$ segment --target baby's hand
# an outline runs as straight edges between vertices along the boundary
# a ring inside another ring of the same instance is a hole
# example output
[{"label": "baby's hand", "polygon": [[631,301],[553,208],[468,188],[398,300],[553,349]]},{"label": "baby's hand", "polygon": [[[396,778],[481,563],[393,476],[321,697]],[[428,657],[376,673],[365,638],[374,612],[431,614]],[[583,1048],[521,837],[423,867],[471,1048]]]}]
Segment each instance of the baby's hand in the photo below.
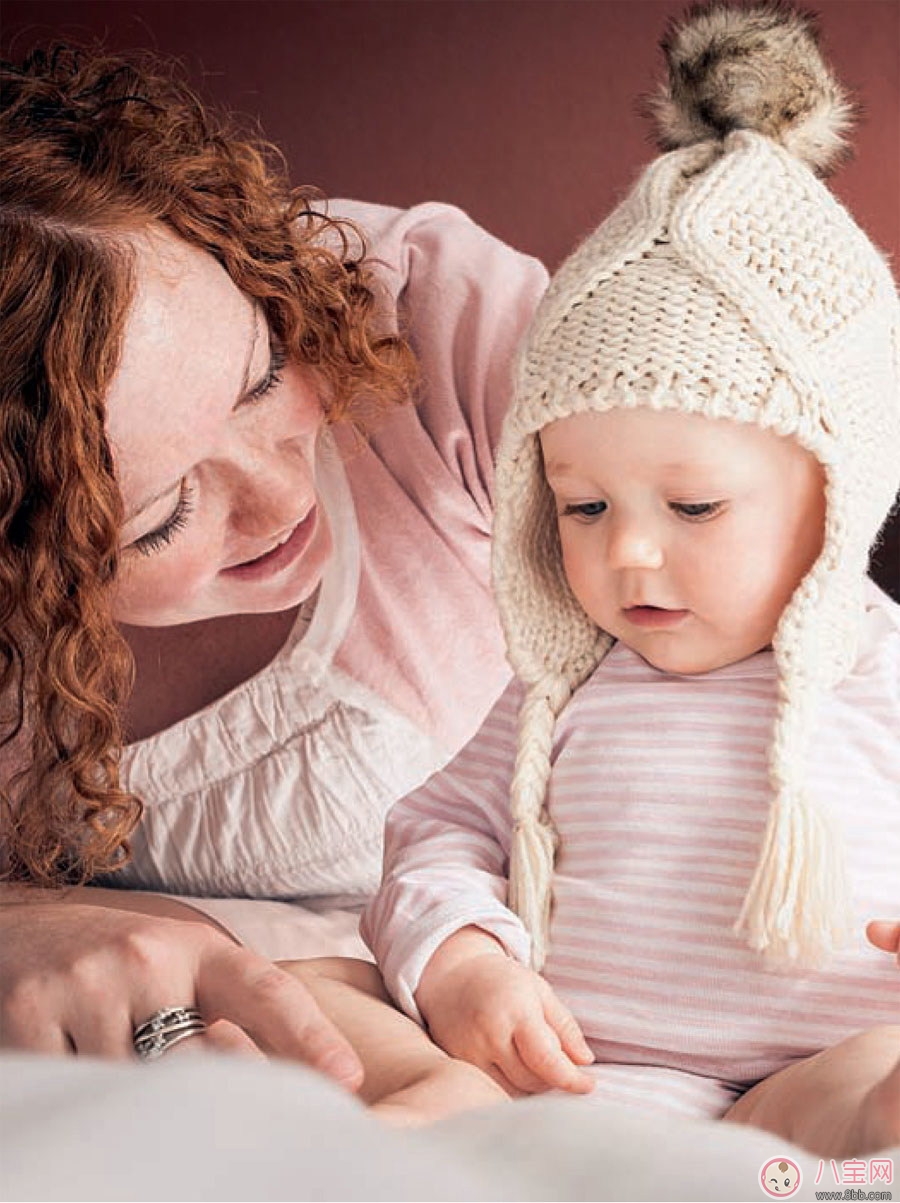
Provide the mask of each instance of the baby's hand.
[{"label": "baby's hand", "polygon": [[900,922],[880,920],[873,920],[866,927],[866,936],[874,946],[882,950],[896,955],[899,965],[900,963]]},{"label": "baby's hand", "polygon": [[434,1040],[449,1053],[477,1065],[515,1093],[536,1093],[552,1087],[576,1093],[588,1093],[593,1087],[592,1078],[580,1067],[591,1063],[594,1058],[573,1016],[539,975],[508,956],[494,938],[477,929],[467,927],[444,942],[426,966],[415,998]]}]

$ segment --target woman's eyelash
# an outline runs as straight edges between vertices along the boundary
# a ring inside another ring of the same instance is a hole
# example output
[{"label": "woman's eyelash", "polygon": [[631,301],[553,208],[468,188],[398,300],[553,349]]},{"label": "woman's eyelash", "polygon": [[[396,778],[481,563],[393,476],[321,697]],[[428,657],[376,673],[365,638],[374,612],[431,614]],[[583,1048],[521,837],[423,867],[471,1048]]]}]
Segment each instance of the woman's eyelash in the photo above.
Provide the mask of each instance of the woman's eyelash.
[{"label": "woman's eyelash", "polygon": [[725,503],[721,500],[712,502],[692,503],[670,503],[670,509],[683,518],[694,521],[701,521],[711,518],[720,512]]},{"label": "woman's eyelash", "polygon": [[[145,555],[150,555],[161,550],[170,544],[177,533],[185,526],[193,508],[193,494],[187,483],[183,481],[177,504],[172,514],[162,525],[140,537],[130,544],[128,550],[134,550]],[[282,374],[287,362],[287,355],[283,348],[273,343],[271,350],[269,366],[265,376],[245,397],[246,402],[253,403],[262,399],[282,381]]]},{"label": "woman's eyelash", "polygon": [[245,400],[251,404],[262,399],[282,381],[282,374],[287,362],[287,355],[283,347],[273,343],[271,350],[269,367],[265,376],[247,395]]},{"label": "woman's eyelash", "polygon": [[134,550],[144,555],[150,555],[169,545],[177,533],[184,527],[193,508],[193,493],[187,482],[182,482],[179,498],[173,513],[162,525],[138,538],[129,546],[129,550]]}]

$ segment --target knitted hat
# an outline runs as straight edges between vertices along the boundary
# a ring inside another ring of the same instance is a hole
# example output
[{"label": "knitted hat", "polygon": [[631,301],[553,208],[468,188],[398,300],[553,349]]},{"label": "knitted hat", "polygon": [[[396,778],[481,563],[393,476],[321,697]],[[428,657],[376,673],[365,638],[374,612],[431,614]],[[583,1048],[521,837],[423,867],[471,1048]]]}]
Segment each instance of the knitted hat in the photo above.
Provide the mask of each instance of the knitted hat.
[{"label": "knitted hat", "polygon": [[538,311],[518,363],[517,392],[499,447],[493,558],[494,583],[511,664],[526,685],[511,798],[513,825],[509,901],[532,934],[534,967],[543,964],[549,919],[555,837],[545,803],[555,720],[571,695],[602,660],[613,640],[585,614],[565,581],[552,494],[544,481],[538,431],[567,414],[627,407],[673,410],[750,423],[795,439],[821,461],[827,483],[823,550],[785,608],[772,642],[779,686],[769,766],[773,800],[758,864],[735,927],[751,947],[780,963],[818,964],[843,940],[850,917],[841,838],[803,783],[804,753],[818,698],[849,671],[855,660],[868,553],[900,486],[900,303],[888,268],[866,236],[818,178],[842,151],[851,107],[820,57],[809,18],[781,5],[730,6],[719,3],[692,12],[664,41],[670,81],[653,103],[668,152],[649,165],[625,200],[561,267]]}]

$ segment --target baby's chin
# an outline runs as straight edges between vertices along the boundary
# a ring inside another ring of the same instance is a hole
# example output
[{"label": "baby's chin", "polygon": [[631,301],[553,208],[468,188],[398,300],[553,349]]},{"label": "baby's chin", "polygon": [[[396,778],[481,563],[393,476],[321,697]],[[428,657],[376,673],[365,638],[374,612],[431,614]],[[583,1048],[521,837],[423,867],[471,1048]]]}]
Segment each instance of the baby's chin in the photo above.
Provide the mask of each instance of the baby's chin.
[{"label": "baby's chin", "polygon": [[621,639],[625,644],[652,667],[662,672],[686,676],[699,676],[740,663],[769,648],[770,644],[755,645],[751,644],[744,648],[704,647],[695,648],[671,646],[637,646],[636,641]]}]

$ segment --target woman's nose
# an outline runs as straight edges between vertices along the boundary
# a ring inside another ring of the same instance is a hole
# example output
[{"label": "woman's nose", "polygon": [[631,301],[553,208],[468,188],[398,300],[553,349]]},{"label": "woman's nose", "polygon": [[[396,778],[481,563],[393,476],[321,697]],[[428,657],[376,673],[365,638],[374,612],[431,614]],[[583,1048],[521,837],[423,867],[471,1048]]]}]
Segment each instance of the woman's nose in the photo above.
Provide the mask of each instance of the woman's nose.
[{"label": "woman's nose", "polygon": [[277,399],[245,414],[231,429],[229,442],[225,452],[230,530],[236,540],[267,540],[288,532],[305,517],[316,500],[315,477],[316,448],[322,424],[322,410],[315,388],[292,367],[288,367]]},{"label": "woman's nose", "polygon": [[247,462],[234,467],[230,474],[229,519],[232,531],[239,538],[263,539],[274,538],[288,531],[304,517],[315,500],[312,469],[300,454],[286,455],[282,449],[281,454],[255,455]]}]

